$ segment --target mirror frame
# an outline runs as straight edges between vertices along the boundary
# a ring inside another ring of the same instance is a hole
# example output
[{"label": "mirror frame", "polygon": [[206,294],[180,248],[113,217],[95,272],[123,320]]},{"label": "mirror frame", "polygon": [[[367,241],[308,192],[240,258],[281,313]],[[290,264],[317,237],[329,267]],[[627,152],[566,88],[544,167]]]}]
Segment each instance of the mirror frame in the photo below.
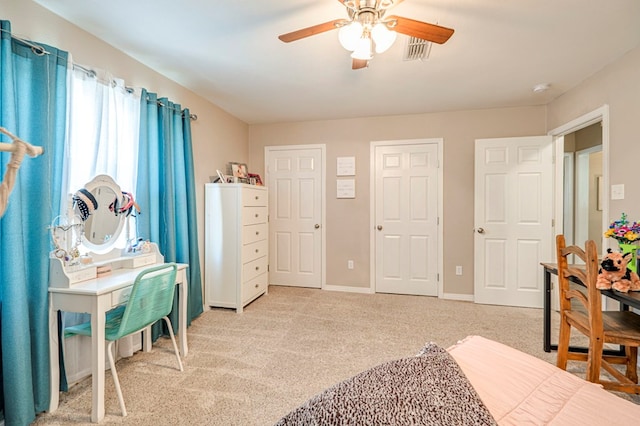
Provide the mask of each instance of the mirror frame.
[{"label": "mirror frame", "polygon": [[[120,236],[124,227],[125,217],[124,215],[120,215],[117,227],[111,238],[106,242],[99,244],[94,243],[88,240],[86,236],[86,232],[82,232],[82,245],[94,253],[105,253],[111,250]],[[85,188],[92,193],[99,187],[106,187],[112,190],[119,199],[123,195],[120,187],[110,175],[97,175],[85,185]],[[105,205],[99,204],[97,210],[92,213],[93,219],[95,214],[100,211],[108,211],[109,206]]]}]

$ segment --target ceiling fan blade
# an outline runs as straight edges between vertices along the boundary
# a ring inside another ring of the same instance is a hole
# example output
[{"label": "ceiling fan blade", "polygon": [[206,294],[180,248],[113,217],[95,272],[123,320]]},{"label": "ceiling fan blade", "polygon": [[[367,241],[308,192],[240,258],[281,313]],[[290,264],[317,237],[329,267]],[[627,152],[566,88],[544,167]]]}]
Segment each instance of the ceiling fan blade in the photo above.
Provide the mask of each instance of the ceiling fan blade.
[{"label": "ceiling fan blade", "polygon": [[281,35],[277,38],[286,43],[294,41],[307,37],[318,34],[338,28],[342,23],[349,22],[342,19],[337,19],[332,21],[331,21],[320,24],[302,29],[285,34]]},{"label": "ceiling fan blade", "polygon": [[352,58],[352,69],[355,70],[364,68],[368,67],[368,60]]},{"label": "ceiling fan blade", "polygon": [[[390,30],[393,30],[399,33],[415,37],[435,43],[442,44],[448,40],[454,32],[455,30],[437,25],[398,16],[391,16],[384,20],[387,22],[391,22],[388,26]],[[393,21],[395,21],[395,25],[393,25]]]}]

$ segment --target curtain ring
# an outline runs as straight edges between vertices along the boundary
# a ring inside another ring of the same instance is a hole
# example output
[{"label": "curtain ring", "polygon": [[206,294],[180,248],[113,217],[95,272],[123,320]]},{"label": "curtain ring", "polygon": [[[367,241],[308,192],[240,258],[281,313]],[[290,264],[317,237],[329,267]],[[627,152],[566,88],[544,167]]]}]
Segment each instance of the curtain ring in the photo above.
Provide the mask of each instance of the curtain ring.
[{"label": "curtain ring", "polygon": [[46,52],[44,48],[40,46],[32,46],[31,49],[33,53],[37,56],[44,56]]}]

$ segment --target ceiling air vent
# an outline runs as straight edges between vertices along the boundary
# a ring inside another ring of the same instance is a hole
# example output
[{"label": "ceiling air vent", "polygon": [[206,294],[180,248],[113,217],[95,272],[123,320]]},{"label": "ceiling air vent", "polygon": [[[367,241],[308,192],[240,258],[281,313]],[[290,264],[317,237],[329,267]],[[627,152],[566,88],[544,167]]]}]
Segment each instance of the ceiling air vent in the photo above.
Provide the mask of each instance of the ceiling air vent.
[{"label": "ceiling air vent", "polygon": [[428,59],[431,48],[432,43],[422,39],[411,36],[407,38],[407,44],[406,42],[405,52],[403,60],[407,61]]}]

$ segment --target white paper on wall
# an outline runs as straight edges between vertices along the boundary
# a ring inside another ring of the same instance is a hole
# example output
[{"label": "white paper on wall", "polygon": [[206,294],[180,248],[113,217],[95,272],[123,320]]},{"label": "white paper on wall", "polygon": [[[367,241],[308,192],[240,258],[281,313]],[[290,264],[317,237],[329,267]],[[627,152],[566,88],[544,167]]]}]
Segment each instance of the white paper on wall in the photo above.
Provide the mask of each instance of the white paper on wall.
[{"label": "white paper on wall", "polygon": [[351,156],[352,157],[337,157],[337,169],[336,176],[355,176],[355,157]]},{"label": "white paper on wall", "polygon": [[337,198],[355,198],[355,179],[337,179]]}]

